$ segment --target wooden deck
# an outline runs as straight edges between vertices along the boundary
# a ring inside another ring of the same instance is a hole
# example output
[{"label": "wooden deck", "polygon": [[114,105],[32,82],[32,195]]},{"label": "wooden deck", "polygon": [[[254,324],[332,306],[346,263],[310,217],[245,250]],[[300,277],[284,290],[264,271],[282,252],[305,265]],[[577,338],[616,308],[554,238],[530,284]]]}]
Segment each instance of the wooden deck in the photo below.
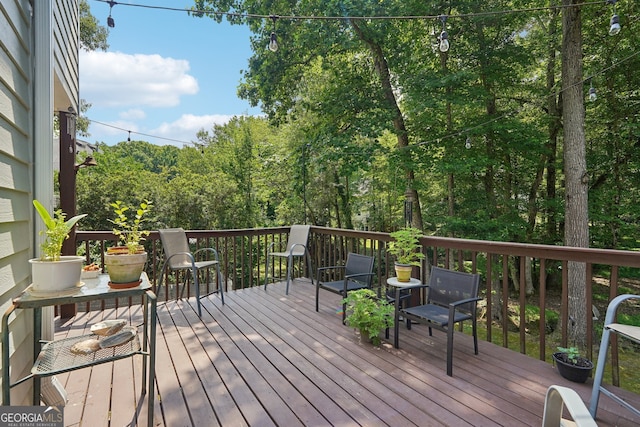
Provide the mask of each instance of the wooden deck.
[{"label": "wooden deck", "polygon": [[[224,307],[217,295],[204,298],[202,320],[197,317],[194,299],[158,305],[155,418],[154,425],[163,426],[381,426],[466,426],[541,426],[545,392],[549,385],[558,384],[573,387],[587,403],[591,392],[590,382],[580,385],[563,380],[551,365],[485,342],[480,342],[480,355],[473,355],[471,338],[456,334],[453,377],[445,375],[445,335],[437,331],[429,338],[426,327],[417,325],[410,331],[400,326],[400,349],[392,348],[393,336],[379,348],[360,342],[353,330],[343,325],[336,309],[341,306],[338,295],[322,292],[320,312],[314,312],[314,290],[308,280],[295,280],[286,297],[283,284],[270,285],[267,292],[263,287],[225,293]],[[65,410],[65,425],[104,426],[146,425],[146,399],[138,403],[140,390],[141,356],[57,376],[68,392],[70,400]],[[101,318],[129,317],[135,321],[142,316],[140,306],[109,310],[79,314],[74,319],[57,325],[56,337],[79,334]],[[640,420],[603,396],[598,414],[599,426],[639,426]],[[631,395],[639,403],[640,396]]]}]

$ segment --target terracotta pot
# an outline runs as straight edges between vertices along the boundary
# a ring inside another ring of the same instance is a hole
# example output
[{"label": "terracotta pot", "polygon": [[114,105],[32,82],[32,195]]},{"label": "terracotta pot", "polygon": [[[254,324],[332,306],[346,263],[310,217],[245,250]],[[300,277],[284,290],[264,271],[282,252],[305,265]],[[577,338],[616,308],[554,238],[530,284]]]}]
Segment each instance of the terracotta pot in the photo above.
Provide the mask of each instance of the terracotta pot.
[{"label": "terracotta pot", "polygon": [[82,266],[84,258],[80,256],[61,256],[60,261],[43,261],[37,258],[29,260],[32,270],[32,290],[35,292],[48,293],[71,289],[80,285]]},{"label": "terracotta pot", "polygon": [[409,282],[410,280],[413,267],[412,265],[404,264],[400,264],[396,263],[395,265],[395,269],[397,280],[400,282]]},{"label": "terracotta pot", "polygon": [[147,256],[147,252],[132,254],[105,254],[105,266],[111,282],[115,284],[125,284],[138,282],[146,264]]}]

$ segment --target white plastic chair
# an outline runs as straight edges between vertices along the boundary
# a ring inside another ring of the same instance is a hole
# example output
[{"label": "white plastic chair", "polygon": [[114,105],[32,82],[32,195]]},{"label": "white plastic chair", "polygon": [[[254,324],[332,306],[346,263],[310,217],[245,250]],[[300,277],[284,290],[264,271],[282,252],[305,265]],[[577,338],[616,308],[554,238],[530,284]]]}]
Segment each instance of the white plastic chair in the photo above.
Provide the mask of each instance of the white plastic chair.
[{"label": "white plastic chair", "polygon": [[[545,399],[542,427],[557,427],[561,426],[566,427],[572,426],[581,427],[598,427],[593,419],[586,406],[578,394],[572,389],[557,385],[553,385],[548,388]],[[566,407],[573,420],[569,420],[562,417],[564,408]]]}]

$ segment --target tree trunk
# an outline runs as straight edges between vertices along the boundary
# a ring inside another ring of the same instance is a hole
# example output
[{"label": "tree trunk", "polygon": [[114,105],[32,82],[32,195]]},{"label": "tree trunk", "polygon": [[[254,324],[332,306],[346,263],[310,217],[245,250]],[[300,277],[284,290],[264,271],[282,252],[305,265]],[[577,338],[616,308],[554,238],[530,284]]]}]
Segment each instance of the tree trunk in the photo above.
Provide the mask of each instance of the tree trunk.
[{"label": "tree trunk", "polygon": [[556,174],[557,144],[558,136],[562,126],[561,121],[561,112],[558,105],[559,101],[555,94],[556,82],[555,78],[556,66],[556,56],[557,46],[556,42],[558,9],[552,9],[549,25],[549,31],[548,60],[546,74],[547,85],[546,85],[547,93],[555,95],[548,97],[547,107],[549,118],[548,132],[549,136],[547,146],[546,171],[546,232],[548,241],[551,242],[557,241],[556,196]]},{"label": "tree trunk", "polygon": [[[397,146],[400,151],[405,151],[410,155],[407,149],[409,146],[409,141],[408,132],[391,83],[391,74],[381,46],[374,39],[366,34],[366,24],[350,20],[355,32],[361,40],[365,42],[369,48],[373,58],[375,66],[375,70],[380,80],[381,86],[387,106],[392,113],[393,126],[397,139]],[[423,224],[418,193],[414,186],[415,174],[413,168],[409,166],[405,166],[405,175],[407,183],[407,188],[405,192],[406,202],[411,204],[412,211],[411,226],[423,230]]]},{"label": "tree trunk", "polygon": [[[562,57],[563,104],[564,142],[565,194],[565,245],[575,247],[588,247],[588,177],[586,167],[586,157],[584,123],[581,24],[581,10],[575,3],[580,0],[563,0],[563,5],[570,6],[563,9],[563,34]],[[569,337],[573,345],[584,348],[586,343],[587,310],[586,303],[586,267],[584,263],[568,262],[569,315],[570,320]]]}]

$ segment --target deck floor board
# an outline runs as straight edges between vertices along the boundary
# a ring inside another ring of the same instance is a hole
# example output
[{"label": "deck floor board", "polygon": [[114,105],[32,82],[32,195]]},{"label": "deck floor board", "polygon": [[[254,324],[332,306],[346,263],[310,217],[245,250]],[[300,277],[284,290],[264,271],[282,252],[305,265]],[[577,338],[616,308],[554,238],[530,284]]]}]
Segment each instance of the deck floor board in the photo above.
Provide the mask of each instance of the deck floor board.
[{"label": "deck floor board", "polygon": [[[321,291],[319,312],[315,312],[315,290],[307,279],[293,281],[286,296],[284,283],[270,284],[266,292],[263,287],[226,292],[224,307],[216,294],[202,298],[202,318],[198,318],[196,304],[193,298],[159,304],[156,361],[155,426],[385,426],[541,426],[545,392],[552,383],[572,387],[588,403],[592,383],[575,384],[561,378],[552,365],[480,340],[480,355],[474,355],[471,337],[457,333],[454,342],[454,377],[446,376],[446,336],[437,330],[429,337],[426,326],[416,325],[409,330],[400,324],[400,349],[393,348],[393,330],[380,347],[361,342],[355,332],[341,323],[339,295]],[[141,356],[60,375],[71,396],[65,412],[65,425],[94,426],[146,425],[146,398],[140,403]],[[105,316],[130,317],[133,322],[142,318],[140,306],[79,314],[70,322],[58,325],[56,337],[79,334]],[[602,396],[597,422],[601,427],[640,425],[640,420]],[[627,393],[639,405],[640,396]],[[104,411],[110,411],[111,421],[104,419]],[[107,382],[113,382],[111,395]]]}]

